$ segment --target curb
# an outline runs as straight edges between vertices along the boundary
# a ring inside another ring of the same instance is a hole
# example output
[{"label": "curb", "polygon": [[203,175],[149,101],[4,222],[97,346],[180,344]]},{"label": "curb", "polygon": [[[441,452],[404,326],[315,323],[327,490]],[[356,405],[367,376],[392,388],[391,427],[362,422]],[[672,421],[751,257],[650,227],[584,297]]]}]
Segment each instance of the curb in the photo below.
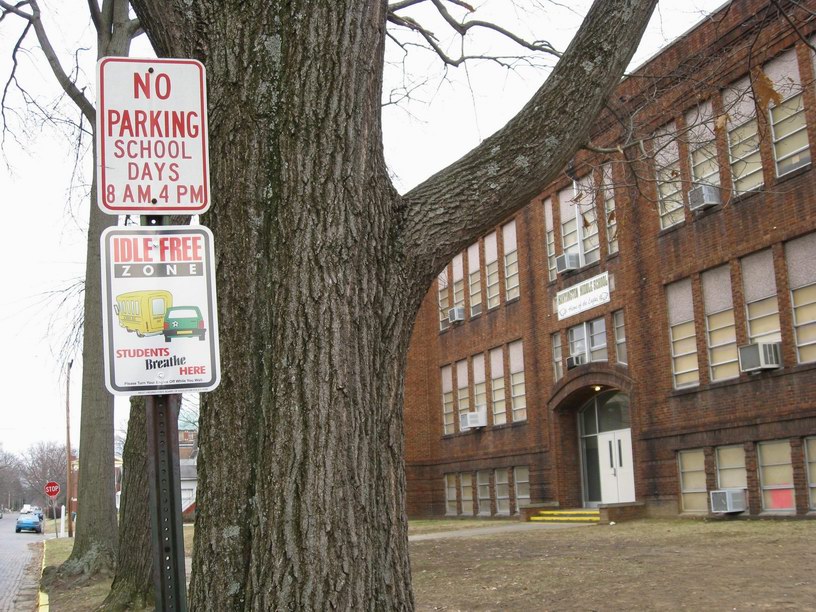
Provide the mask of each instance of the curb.
[{"label": "curb", "polygon": [[[37,610],[40,612],[49,612],[50,608],[49,601],[49,597],[47,593],[38,588],[37,603]],[[48,540],[43,540],[43,555],[40,574],[39,587],[41,587],[42,580],[42,576],[45,566],[45,550]]]}]

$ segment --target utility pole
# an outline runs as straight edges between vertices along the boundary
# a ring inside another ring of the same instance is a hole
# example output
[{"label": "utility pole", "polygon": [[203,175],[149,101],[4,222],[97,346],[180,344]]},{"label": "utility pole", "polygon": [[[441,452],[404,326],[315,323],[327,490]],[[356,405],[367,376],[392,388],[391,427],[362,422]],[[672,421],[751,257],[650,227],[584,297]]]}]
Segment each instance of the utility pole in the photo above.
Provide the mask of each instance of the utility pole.
[{"label": "utility pole", "polygon": [[70,376],[73,360],[68,361],[66,381],[66,441],[67,463],[66,496],[66,507],[68,538],[73,537],[73,526],[71,510],[72,480],[72,459],[70,429]]}]

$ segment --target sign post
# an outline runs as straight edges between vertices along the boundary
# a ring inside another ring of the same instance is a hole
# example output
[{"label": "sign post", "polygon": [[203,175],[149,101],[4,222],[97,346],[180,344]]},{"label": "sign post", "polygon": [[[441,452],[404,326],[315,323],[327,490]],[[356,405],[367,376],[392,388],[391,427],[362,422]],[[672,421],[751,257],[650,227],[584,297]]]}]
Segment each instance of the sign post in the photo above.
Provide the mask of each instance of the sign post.
[{"label": "sign post", "polygon": [[56,538],[57,536],[56,505],[56,498],[59,494],[61,489],[59,484],[54,481],[48,481],[44,487],[44,491],[49,498],[52,508],[52,513],[54,524],[54,532]]},{"label": "sign post", "polygon": [[210,205],[208,161],[205,70],[201,63],[191,59],[141,59],[105,57],[97,62],[98,95],[96,134],[99,207],[108,214],[142,215],[140,228],[109,228],[101,236],[105,384],[111,393],[121,395],[146,394],[149,481],[156,607],[158,611],[187,610],[181,507],[178,426],[181,392],[212,391],[220,380],[212,233],[202,226],[165,226],[169,214],[193,215],[206,212]]}]

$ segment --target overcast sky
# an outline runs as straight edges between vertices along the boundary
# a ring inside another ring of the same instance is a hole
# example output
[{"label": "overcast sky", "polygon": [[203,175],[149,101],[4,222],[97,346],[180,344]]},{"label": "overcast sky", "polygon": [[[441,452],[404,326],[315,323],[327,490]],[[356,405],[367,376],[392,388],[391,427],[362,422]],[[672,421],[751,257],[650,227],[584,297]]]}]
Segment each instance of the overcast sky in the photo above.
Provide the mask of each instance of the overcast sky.
[{"label": "overcast sky", "polygon": [[[12,134],[6,134],[0,169],[0,196],[3,208],[0,279],[0,383],[4,392],[0,407],[0,444],[5,451],[21,452],[38,440],[65,441],[65,397],[64,358],[59,353],[80,302],[77,296],[62,297],[84,275],[85,237],[88,213],[87,186],[74,178],[73,143],[67,141],[58,128],[36,121],[28,123],[29,133],[18,142]],[[386,156],[397,187],[401,193],[457,159],[509,120],[524,104],[547,75],[527,68],[513,73],[487,62],[441,74],[439,60],[417,53],[407,67],[410,82],[427,81],[410,102],[383,109]],[[494,0],[477,4],[481,17],[507,24],[529,38],[546,39],[562,50],[578,26],[589,0],[570,0],[569,9],[544,3],[544,11],[530,14],[518,8],[524,1]],[[80,64],[92,100],[94,96],[95,37],[87,17],[87,3],[79,0],[41,1],[48,30],[67,67],[72,63],[72,50],[84,46]],[[632,65],[638,65],[721,4],[721,0],[662,0]],[[18,78],[42,105],[54,101],[60,94],[31,34],[21,51]],[[22,28],[18,19],[0,21],[0,72],[4,85],[11,69],[10,52]],[[79,444],[81,355],[75,355],[71,378],[72,444]],[[398,54],[391,54],[392,63],[386,70],[387,90],[397,89],[405,82]],[[12,113],[7,112],[16,134],[21,135],[19,96],[13,96]],[[126,425],[127,399],[117,398],[116,422],[122,429]],[[151,56],[144,36],[132,47],[132,57]],[[507,52],[497,40],[484,42],[490,52]],[[84,177],[89,178],[90,157],[86,160]]]}]

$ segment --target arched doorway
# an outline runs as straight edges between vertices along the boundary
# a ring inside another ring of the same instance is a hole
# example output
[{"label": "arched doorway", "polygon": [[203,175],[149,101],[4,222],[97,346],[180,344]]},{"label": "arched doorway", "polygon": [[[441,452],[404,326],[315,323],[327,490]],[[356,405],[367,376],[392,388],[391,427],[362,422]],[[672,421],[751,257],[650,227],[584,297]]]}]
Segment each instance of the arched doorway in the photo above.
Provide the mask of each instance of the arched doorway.
[{"label": "arched doorway", "polygon": [[603,503],[622,503],[635,501],[634,473],[628,395],[616,390],[610,390],[596,395],[583,405],[578,412],[578,425],[581,452],[583,501],[585,506],[593,507]]}]

